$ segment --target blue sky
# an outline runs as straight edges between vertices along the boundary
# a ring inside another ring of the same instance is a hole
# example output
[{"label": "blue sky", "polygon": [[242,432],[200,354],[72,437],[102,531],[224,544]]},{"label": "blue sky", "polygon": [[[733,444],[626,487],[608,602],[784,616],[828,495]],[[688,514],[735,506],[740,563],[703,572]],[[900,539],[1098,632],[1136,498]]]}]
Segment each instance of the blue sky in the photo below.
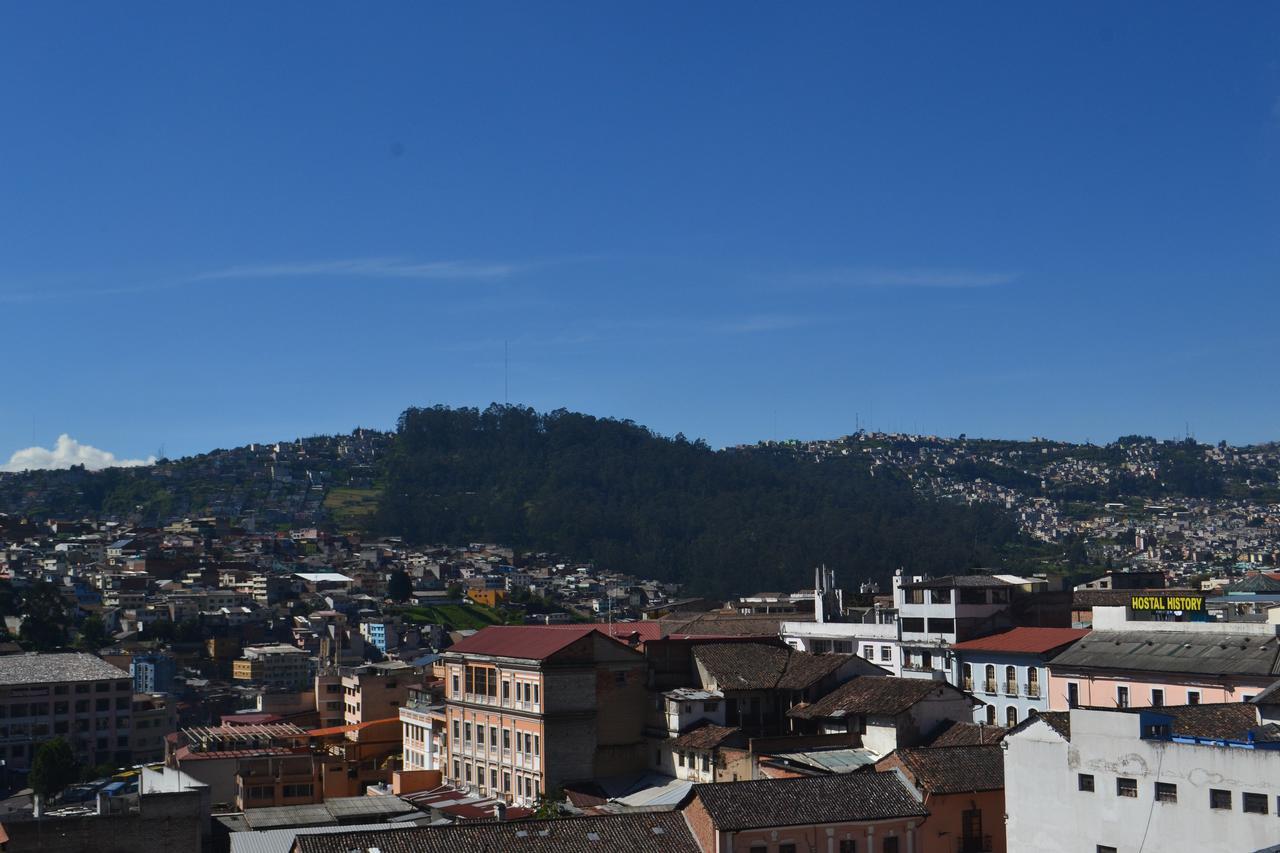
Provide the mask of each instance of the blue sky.
[{"label": "blue sky", "polygon": [[1104,440],[1135,432],[1245,442],[1280,438],[1276,324],[1280,309],[1280,7],[1273,4],[834,4],[692,3],[64,4],[8,4],[0,14],[0,346],[6,368],[0,405],[0,458],[33,444],[50,447],[61,433],[126,458],[188,453],[254,441],[391,424],[408,404],[484,405],[504,397],[504,342],[508,342],[510,401],[621,417],[725,445],[765,438],[835,436],[862,426],[933,433]]}]

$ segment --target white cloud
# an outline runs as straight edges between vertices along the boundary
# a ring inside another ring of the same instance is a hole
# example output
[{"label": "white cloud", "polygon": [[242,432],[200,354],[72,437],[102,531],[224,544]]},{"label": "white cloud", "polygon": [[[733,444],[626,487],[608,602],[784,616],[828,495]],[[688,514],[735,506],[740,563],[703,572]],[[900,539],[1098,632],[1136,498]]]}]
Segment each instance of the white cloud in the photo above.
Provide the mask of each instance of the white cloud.
[{"label": "white cloud", "polygon": [[65,434],[61,434],[52,449],[36,446],[16,451],[10,458],[8,463],[0,466],[0,471],[11,472],[40,469],[66,469],[76,465],[84,465],[89,471],[112,467],[133,467],[152,464],[156,461],[154,456],[143,459],[118,459],[114,454],[79,442]]},{"label": "white cloud", "polygon": [[837,286],[902,288],[983,288],[1009,284],[1019,279],[1019,273],[1013,272],[926,268],[882,269],[855,268],[838,268],[796,275],[793,279],[798,284]]},{"label": "white cloud", "polygon": [[286,278],[316,276],[349,276],[386,278],[443,280],[454,279],[491,279],[506,278],[522,268],[515,264],[492,262],[452,261],[416,262],[395,258],[364,258],[356,259],[237,266],[196,275],[194,280],[212,280]]}]

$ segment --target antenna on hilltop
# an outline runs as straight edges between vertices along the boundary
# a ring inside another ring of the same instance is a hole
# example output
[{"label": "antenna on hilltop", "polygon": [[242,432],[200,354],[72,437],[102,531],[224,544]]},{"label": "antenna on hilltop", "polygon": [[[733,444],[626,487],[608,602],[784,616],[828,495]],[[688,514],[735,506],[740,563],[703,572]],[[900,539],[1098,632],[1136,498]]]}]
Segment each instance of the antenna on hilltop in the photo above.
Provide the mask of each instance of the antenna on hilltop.
[{"label": "antenna on hilltop", "polygon": [[509,405],[509,342],[504,339],[504,405]]}]

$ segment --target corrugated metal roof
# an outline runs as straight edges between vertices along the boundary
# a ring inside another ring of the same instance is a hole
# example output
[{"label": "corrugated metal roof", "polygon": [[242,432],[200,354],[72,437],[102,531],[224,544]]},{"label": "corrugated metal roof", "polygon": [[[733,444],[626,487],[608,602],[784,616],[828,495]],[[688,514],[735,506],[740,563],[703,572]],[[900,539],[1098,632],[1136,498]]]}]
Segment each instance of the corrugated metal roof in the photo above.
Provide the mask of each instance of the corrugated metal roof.
[{"label": "corrugated metal roof", "polygon": [[298,835],[313,835],[363,831],[372,832],[387,830],[402,830],[410,828],[412,824],[365,824],[342,826],[313,827],[229,833],[230,853],[290,853]]},{"label": "corrugated metal roof", "polygon": [[1213,633],[1198,631],[1095,631],[1050,661],[1050,669],[1111,669],[1206,675],[1236,675],[1265,677],[1280,675],[1280,638],[1275,636]]}]

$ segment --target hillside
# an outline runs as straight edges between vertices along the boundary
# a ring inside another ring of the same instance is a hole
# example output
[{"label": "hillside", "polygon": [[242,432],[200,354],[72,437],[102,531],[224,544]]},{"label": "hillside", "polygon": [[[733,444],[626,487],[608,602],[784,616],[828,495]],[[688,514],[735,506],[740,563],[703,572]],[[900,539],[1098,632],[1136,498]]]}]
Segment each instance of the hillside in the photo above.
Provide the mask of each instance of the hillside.
[{"label": "hillside", "polygon": [[571,554],[638,576],[685,582],[691,592],[722,593],[801,588],[811,583],[813,566],[823,563],[840,568],[841,577],[886,579],[895,568],[945,572],[999,562],[1025,545],[1010,517],[996,509],[944,503],[916,494],[905,477],[886,471],[874,475],[864,460],[852,456],[816,466],[788,452],[714,452],[703,443],[659,436],[636,424],[561,411],[541,415],[526,408],[493,406],[486,410],[434,408],[407,410],[401,418],[384,465],[386,491],[373,523],[380,533],[401,535],[414,542],[500,541],[517,547]]}]

